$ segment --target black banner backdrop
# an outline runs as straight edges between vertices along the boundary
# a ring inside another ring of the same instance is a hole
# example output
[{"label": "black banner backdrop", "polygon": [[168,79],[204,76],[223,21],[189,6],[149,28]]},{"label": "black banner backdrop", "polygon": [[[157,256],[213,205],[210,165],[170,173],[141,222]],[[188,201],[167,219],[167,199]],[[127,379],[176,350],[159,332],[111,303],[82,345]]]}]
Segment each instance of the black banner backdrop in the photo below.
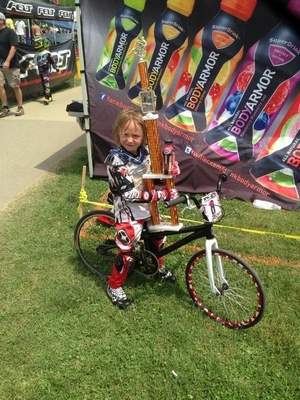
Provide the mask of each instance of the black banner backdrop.
[{"label": "black banner backdrop", "polygon": [[[111,132],[113,122],[121,109],[135,106],[128,97],[130,82],[136,68],[136,63],[131,69],[129,79],[124,88],[115,90],[99,83],[96,78],[100,57],[106,44],[110,21],[114,18],[118,10],[124,3],[120,0],[100,1],[94,0],[80,0],[80,25],[89,116],[92,147],[93,177],[104,177],[106,173],[103,162],[110,148],[115,145]],[[233,163],[229,162],[216,154],[203,139],[202,133],[195,133],[170,124],[165,115],[167,101],[159,111],[159,127],[162,140],[170,137],[175,145],[176,155],[182,171],[176,182],[176,186],[180,191],[193,192],[207,192],[215,189],[215,184],[219,173],[226,173],[229,177],[228,181],[224,187],[224,195],[228,198],[238,198],[249,201],[257,199],[270,201],[278,204],[285,209],[300,209],[300,199],[297,195],[297,189],[295,184],[296,195],[292,198],[283,195],[260,184],[250,173],[251,168],[256,160],[254,156],[249,159]],[[253,16],[248,22],[244,42],[245,49],[244,56],[252,45],[265,36],[279,23],[284,21],[294,26],[293,16],[287,12],[286,1],[258,1]],[[176,68],[176,75],[170,87],[169,94],[172,93],[181,74],[185,59],[191,47],[195,34],[209,22],[220,10],[220,2],[209,0],[195,1],[195,6],[188,23],[188,46],[180,63]],[[148,0],[142,14],[143,29],[146,34],[150,26],[158,20],[165,9],[167,2],[156,0]],[[289,95],[279,113],[272,124],[260,146],[264,146],[267,140],[275,131],[297,93],[299,89],[296,85]],[[220,101],[220,105],[229,93],[231,85],[229,83]],[[233,82],[238,73],[238,68],[232,76]],[[299,165],[294,175],[299,178]],[[299,179],[297,186],[300,193],[300,185]],[[299,56],[300,49],[296,47]],[[268,93],[269,98],[273,93]],[[298,71],[300,66],[298,60]]]},{"label": "black banner backdrop", "polygon": [[[20,63],[21,77],[21,87],[25,98],[28,93],[29,95],[42,93],[41,81],[38,73],[38,69],[36,64],[35,57],[36,52],[32,46],[23,45],[19,45],[17,51]],[[51,88],[55,87],[60,85],[71,77],[75,72],[75,50],[73,41],[70,40],[55,46],[51,46],[49,50],[56,61],[59,71],[58,73],[53,68],[50,75]],[[30,62],[36,66],[29,69],[28,66]]]}]

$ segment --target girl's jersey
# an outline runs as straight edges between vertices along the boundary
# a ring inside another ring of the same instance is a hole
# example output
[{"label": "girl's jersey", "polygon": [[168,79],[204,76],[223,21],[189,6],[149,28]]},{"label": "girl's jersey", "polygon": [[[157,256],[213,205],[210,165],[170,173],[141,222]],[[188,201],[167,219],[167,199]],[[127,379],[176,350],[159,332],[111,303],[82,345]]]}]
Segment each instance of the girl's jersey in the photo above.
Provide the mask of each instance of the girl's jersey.
[{"label": "girl's jersey", "polygon": [[107,168],[108,178],[110,189],[114,197],[114,211],[116,222],[120,223],[129,221],[130,220],[142,220],[150,218],[149,204],[141,201],[144,190],[143,179],[142,180],[143,175],[150,172],[150,159],[149,154],[146,148],[141,146],[137,155],[134,155],[128,152],[122,147],[112,149],[109,153],[105,161]]}]

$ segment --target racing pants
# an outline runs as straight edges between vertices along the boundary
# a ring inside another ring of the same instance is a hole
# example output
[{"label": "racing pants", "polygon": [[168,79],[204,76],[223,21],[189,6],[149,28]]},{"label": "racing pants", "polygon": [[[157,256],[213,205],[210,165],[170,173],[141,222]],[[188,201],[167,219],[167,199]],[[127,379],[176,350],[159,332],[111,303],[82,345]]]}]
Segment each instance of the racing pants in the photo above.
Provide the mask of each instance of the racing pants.
[{"label": "racing pants", "polygon": [[[114,263],[111,274],[108,278],[108,284],[110,287],[115,289],[122,286],[126,280],[130,269],[133,265],[134,260],[132,254],[133,251],[136,244],[141,238],[142,231],[145,220],[139,220],[137,221],[130,221],[116,224],[116,237],[115,241],[119,251]],[[160,238],[152,241],[150,245],[154,252],[162,248],[166,238]],[[164,261],[163,257],[158,258],[159,268],[164,268]]]}]

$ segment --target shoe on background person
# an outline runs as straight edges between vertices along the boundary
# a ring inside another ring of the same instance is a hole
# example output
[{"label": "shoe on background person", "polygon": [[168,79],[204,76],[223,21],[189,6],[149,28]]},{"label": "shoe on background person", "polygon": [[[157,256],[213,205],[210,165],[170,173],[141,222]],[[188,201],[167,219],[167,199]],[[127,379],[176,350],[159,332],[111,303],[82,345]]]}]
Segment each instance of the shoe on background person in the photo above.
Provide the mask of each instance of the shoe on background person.
[{"label": "shoe on background person", "polygon": [[9,110],[8,106],[3,106],[0,112],[0,118],[3,118],[9,115],[10,114],[10,110]]},{"label": "shoe on background person", "polygon": [[22,106],[18,106],[16,113],[15,111],[15,116],[20,116],[24,115],[24,108]]},{"label": "shoe on background person", "polygon": [[45,97],[43,101],[44,106],[45,105],[49,105],[51,101],[52,102],[53,101],[53,97],[51,96],[47,97]]}]

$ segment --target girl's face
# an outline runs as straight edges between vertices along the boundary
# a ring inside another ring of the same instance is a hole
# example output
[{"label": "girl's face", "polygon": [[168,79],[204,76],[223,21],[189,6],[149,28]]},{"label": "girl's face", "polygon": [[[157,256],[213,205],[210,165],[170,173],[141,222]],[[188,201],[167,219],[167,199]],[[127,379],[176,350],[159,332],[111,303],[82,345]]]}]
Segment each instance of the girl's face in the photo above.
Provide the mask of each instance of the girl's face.
[{"label": "girl's face", "polygon": [[128,152],[135,154],[136,154],[139,148],[142,144],[144,139],[144,135],[142,127],[138,124],[132,120],[130,120],[124,127],[122,130],[120,130],[119,138],[121,146],[125,148]]}]

